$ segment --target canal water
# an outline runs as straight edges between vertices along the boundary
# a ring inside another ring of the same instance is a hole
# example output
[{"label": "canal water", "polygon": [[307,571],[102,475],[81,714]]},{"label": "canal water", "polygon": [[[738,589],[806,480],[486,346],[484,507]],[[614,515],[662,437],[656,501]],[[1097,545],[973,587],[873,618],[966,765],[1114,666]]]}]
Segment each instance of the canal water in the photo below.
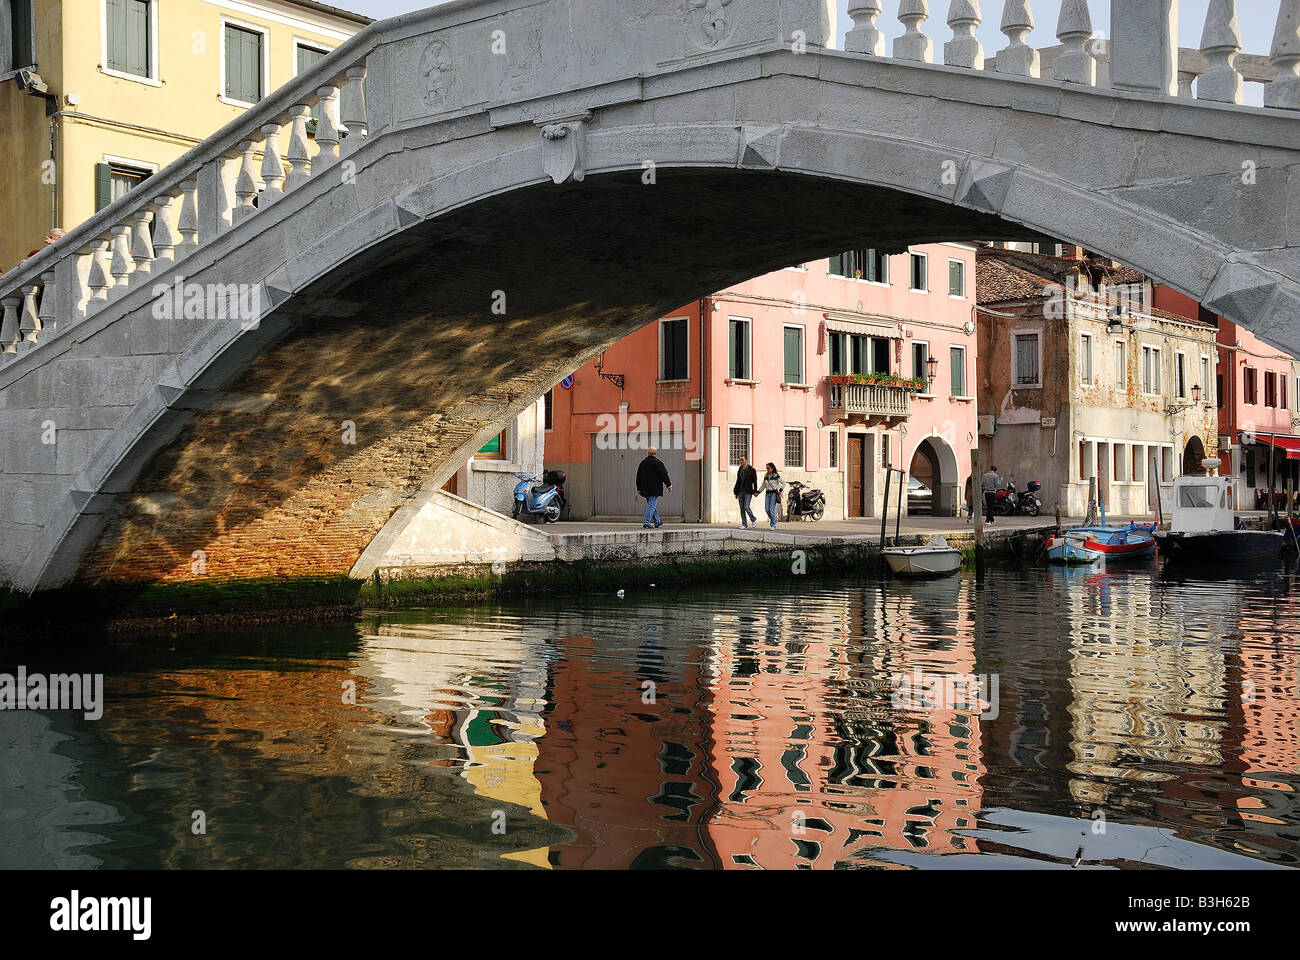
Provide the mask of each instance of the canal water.
[{"label": "canal water", "polygon": [[800,580],[740,589],[630,590],[625,595],[367,615],[355,624],[103,644],[67,653],[63,637],[24,651],[3,650],[3,671],[105,673],[103,718],[58,711],[0,711],[0,867],[387,867],[783,869],[1122,868],[1297,868],[1300,858],[1300,579],[1283,569],[1226,580],[1171,579],[1154,566],[1124,571],[1003,571],[927,583]]}]

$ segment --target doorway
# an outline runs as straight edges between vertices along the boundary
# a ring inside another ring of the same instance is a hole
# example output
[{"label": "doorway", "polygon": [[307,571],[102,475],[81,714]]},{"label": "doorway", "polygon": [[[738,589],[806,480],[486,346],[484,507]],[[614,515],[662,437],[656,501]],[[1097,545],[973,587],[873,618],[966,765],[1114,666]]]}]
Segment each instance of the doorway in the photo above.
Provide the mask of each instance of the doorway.
[{"label": "doorway", "polygon": [[867,475],[867,460],[866,437],[862,434],[847,434],[848,452],[846,486],[847,484],[848,514],[849,518],[861,518],[867,516],[866,507],[866,497],[868,492]]}]

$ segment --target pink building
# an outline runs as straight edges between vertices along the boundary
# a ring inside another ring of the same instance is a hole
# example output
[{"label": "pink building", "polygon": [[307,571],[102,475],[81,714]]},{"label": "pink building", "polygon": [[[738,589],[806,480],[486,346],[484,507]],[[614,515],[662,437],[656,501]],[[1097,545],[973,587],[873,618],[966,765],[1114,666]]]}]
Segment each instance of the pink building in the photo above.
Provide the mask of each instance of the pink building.
[{"label": "pink building", "polygon": [[1300,435],[1293,408],[1300,403],[1300,383],[1296,384],[1296,395],[1292,397],[1292,357],[1265,343],[1244,328],[1205,309],[1191,299],[1165,286],[1153,289],[1156,306],[1199,317],[1218,326],[1215,386],[1218,408],[1218,451],[1224,462],[1221,473],[1234,472],[1240,479],[1241,509],[1265,508],[1270,485],[1280,494],[1286,490],[1289,479],[1293,490],[1300,488]]},{"label": "pink building", "polygon": [[768,274],[692,303],[622,340],[553,391],[549,404],[546,465],[567,471],[574,518],[641,516],[631,478],[648,442],[657,446],[675,485],[660,513],[690,521],[739,523],[739,508],[731,492],[742,453],[759,467],[773,461],[787,482],[801,480],[826,492],[829,518],[880,516],[888,467],[905,471],[932,493],[913,497],[913,509],[955,516],[961,504],[977,430],[975,402],[974,248],[935,243],[892,255],[866,248]]}]

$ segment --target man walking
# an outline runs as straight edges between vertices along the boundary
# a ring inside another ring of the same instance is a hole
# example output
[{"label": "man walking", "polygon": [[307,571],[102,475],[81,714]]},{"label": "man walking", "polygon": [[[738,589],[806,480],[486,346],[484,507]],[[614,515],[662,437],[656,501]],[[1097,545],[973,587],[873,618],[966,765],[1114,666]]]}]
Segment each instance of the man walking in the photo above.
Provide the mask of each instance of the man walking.
[{"label": "man walking", "polygon": [[663,524],[658,512],[658,501],[664,495],[665,487],[668,492],[672,491],[671,481],[665,466],[657,457],[656,447],[649,447],[646,456],[637,469],[636,484],[638,494],[647,500],[647,506],[643,519],[643,529],[648,529],[652,522],[656,529]]},{"label": "man walking", "polygon": [[756,470],[750,465],[745,457],[741,456],[739,462],[739,468],[736,482],[733,488],[733,492],[738,499],[742,524],[742,528],[747,529],[750,522],[756,524],[756,518],[751,509],[751,499],[758,494],[757,477]]},{"label": "man walking", "polygon": [[981,488],[985,498],[986,514],[986,522],[991,525],[996,523],[995,505],[996,501],[996,495],[1002,484],[996,464],[981,479]]}]

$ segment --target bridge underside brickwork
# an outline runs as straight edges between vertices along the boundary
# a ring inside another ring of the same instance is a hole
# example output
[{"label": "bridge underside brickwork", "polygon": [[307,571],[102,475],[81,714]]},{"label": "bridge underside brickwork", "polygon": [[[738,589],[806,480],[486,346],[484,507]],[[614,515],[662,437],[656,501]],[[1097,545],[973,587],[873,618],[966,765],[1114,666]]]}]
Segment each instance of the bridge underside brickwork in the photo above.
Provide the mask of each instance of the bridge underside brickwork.
[{"label": "bridge underside brickwork", "polygon": [[[652,26],[643,37],[595,0],[547,0],[515,7],[502,2],[451,4],[374,25],[152,179],[150,196],[127,195],[0,282],[0,585],[31,591],[70,583],[348,573],[381,530],[557,380],[627,333],[692,300],[757,274],[861,245],[900,250],[915,242],[1052,236],[1125,261],[1295,353],[1300,347],[1300,123],[1294,113],[1219,105],[819,50],[798,54],[778,40],[822,6],[812,0],[753,0],[727,40],[684,33],[678,3],[641,0]],[[160,316],[157,284],[256,290],[256,321]],[[327,122],[316,131],[317,156],[308,163],[305,118],[317,100],[335,104],[339,85],[364,82],[366,97],[347,100],[352,130],[340,150]],[[530,41],[515,60],[492,60],[485,38],[496,28]],[[287,180],[274,137],[290,129]],[[151,245],[140,210],[157,218]]]}]

